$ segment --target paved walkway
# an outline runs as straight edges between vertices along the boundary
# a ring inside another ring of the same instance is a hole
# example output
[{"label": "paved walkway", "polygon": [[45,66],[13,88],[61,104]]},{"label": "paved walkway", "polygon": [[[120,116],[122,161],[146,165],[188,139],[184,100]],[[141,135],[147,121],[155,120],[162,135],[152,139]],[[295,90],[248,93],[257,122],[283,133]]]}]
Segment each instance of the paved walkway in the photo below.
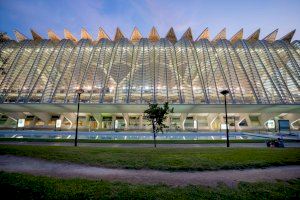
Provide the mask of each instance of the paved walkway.
[{"label": "paved walkway", "polygon": [[232,170],[206,171],[200,172],[171,172],[152,170],[140,170],[118,169],[113,169],[98,167],[94,167],[82,165],[65,163],[58,163],[37,159],[26,157],[20,157],[8,155],[0,155],[0,171],[13,172],[17,172],[63,178],[81,178],[97,180],[102,179],[112,181],[119,181],[140,184],[159,184],[161,183],[172,186],[200,185],[211,186],[217,186],[221,181],[231,187],[236,186],[238,182],[242,181],[249,182],[266,181],[271,182],[277,180],[286,180],[300,178],[300,165],[290,166],[273,167],[262,169]]},{"label": "paved walkway", "polygon": [[[136,148],[140,148],[153,147],[153,144],[131,144],[109,143],[78,143],[78,146],[93,147],[123,147],[127,148],[129,147]],[[23,145],[44,146],[74,146],[74,143],[70,142],[24,142],[10,141],[12,142],[6,141],[0,141],[0,146],[1,144],[16,145]],[[179,148],[210,147],[226,147],[226,141],[223,142],[225,143],[202,144],[157,144],[157,147],[162,148],[160,147],[167,148]],[[264,147],[267,148],[266,144],[264,143],[231,143],[230,146],[233,147],[241,147],[260,148]],[[300,142],[286,142],[284,147],[291,148],[300,148]]]}]

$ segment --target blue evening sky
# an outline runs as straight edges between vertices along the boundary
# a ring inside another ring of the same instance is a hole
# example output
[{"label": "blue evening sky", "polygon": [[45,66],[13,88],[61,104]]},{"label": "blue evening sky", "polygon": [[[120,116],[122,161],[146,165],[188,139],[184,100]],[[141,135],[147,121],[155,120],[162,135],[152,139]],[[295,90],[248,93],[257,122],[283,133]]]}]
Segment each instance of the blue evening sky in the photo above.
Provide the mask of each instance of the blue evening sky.
[{"label": "blue evening sky", "polygon": [[244,37],[247,37],[257,29],[261,27],[261,38],[262,38],[277,28],[279,28],[278,39],[294,29],[298,29],[293,39],[300,39],[300,0],[0,0],[0,31],[7,32],[10,36],[14,38],[12,30],[16,29],[31,38],[30,27],[46,38],[47,36],[47,29],[53,29],[59,36],[63,37],[63,29],[66,28],[79,38],[81,28],[86,28],[91,35],[95,38],[99,27],[103,27],[110,37],[113,38],[116,27],[120,27],[126,37],[130,37],[133,27],[137,26],[143,36],[147,37],[152,26],[156,27],[161,37],[164,37],[171,26],[174,27],[177,37],[180,38],[183,32],[189,27],[191,27],[195,38],[208,26],[212,39],[222,28],[227,27],[227,38],[229,38],[241,28],[244,28]]}]

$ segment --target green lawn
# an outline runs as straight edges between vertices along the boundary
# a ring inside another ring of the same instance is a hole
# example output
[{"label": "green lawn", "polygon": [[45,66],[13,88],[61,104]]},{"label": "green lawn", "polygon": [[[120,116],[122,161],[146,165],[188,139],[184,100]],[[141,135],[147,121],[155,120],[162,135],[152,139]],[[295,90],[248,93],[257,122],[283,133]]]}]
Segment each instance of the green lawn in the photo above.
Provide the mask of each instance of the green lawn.
[{"label": "green lawn", "polygon": [[163,185],[137,185],[124,183],[103,181],[95,181],[79,179],[69,179],[69,180],[36,176],[12,173],[8,173],[0,172],[0,188],[2,199],[88,199],[145,199],[149,200],[154,199],[158,200],[161,199],[206,199],[228,199],[232,200],[257,199],[261,200],[292,199],[299,199],[300,193],[300,180],[292,180],[288,182],[266,183],[262,182],[258,183],[241,183],[235,188],[230,188],[223,185],[213,188],[198,186],[176,187],[170,187]]},{"label": "green lawn", "polygon": [[8,154],[22,156],[27,156],[55,161],[68,162],[98,166],[117,168],[146,169],[171,170],[208,170],[231,169],[240,169],[258,167],[278,166],[281,165],[300,164],[300,148],[288,148],[284,149],[274,148],[156,148],[133,148],[91,147],[73,147],[51,146],[29,146],[7,145],[0,145],[0,154]]}]

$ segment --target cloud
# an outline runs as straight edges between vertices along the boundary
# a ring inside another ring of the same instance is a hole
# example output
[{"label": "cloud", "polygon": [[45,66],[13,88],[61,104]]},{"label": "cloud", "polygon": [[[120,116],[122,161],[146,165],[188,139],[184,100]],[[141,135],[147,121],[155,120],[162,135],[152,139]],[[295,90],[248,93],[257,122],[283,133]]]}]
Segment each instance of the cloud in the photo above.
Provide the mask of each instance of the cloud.
[{"label": "cloud", "polygon": [[[262,35],[266,35],[276,28],[279,28],[279,36],[285,35],[288,32],[300,26],[300,13],[297,11],[300,6],[300,1],[295,0],[283,1],[278,0],[268,1],[263,1],[255,0],[236,3],[234,0],[230,1],[224,1],[190,0],[186,1],[172,0],[105,0],[54,0],[50,1],[32,0],[0,0],[0,19],[1,17],[0,30],[8,32],[12,37],[12,29],[16,28],[27,35],[29,35],[29,29],[32,28],[45,37],[47,36],[47,30],[52,29],[61,36],[63,36],[63,29],[67,27],[76,37],[80,37],[80,28],[85,27],[92,36],[96,37],[99,26],[104,28],[109,35],[113,38],[116,27],[120,27],[124,34],[129,37],[134,27],[137,26],[144,36],[148,36],[152,26],[156,26],[159,33],[162,37],[165,36],[169,28],[173,26],[178,37],[180,38],[187,28],[191,26],[195,38],[208,26],[213,37],[223,28],[226,26],[229,38],[243,26],[246,37],[260,27],[262,31]],[[295,38],[299,38],[300,34],[296,33]]]}]

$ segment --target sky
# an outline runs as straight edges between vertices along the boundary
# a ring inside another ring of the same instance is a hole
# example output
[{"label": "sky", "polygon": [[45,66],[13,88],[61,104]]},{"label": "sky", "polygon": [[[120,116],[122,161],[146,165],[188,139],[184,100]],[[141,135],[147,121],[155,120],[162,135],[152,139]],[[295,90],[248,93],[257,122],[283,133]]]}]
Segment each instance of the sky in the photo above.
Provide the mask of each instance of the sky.
[{"label": "sky", "polygon": [[47,39],[47,30],[51,29],[63,39],[63,31],[65,28],[69,30],[79,39],[81,27],[86,29],[96,39],[99,27],[102,27],[111,38],[114,38],[115,29],[119,26],[126,37],[130,37],[132,31],[135,26],[139,29],[143,36],[147,37],[152,27],[156,27],[160,36],[164,37],[169,29],[173,27],[179,39],[187,28],[191,27],[195,39],[207,26],[213,39],[222,29],[226,27],[228,40],[243,27],[245,39],[257,29],[261,28],[261,39],[279,27],[278,39],[294,29],[298,29],[293,39],[300,39],[300,0],[0,0],[0,31],[8,33],[10,37],[14,38],[13,30],[16,29],[31,39],[30,28],[31,28]]}]

